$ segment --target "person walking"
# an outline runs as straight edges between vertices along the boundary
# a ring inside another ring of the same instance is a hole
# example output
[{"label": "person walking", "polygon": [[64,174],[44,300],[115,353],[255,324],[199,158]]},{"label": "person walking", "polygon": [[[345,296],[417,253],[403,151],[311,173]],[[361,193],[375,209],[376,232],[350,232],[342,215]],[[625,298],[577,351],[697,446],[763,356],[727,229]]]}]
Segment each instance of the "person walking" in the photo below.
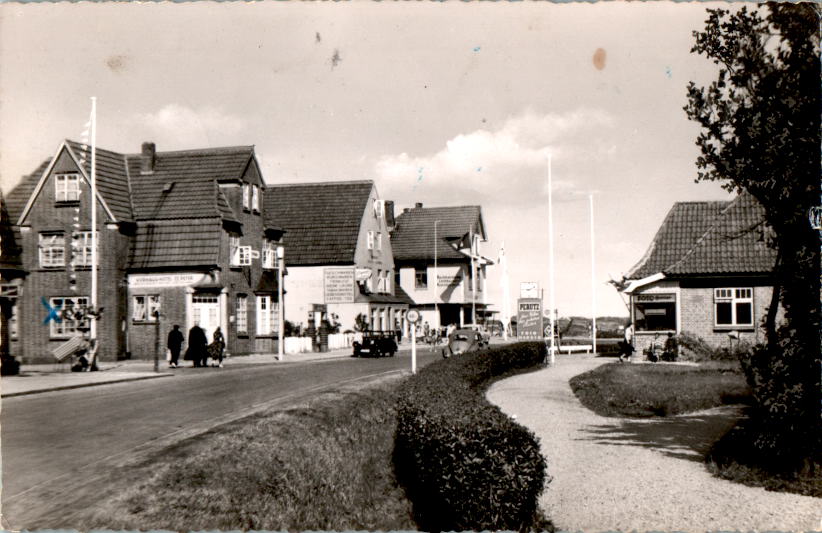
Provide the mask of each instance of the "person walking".
[{"label": "person walking", "polygon": [[202,328],[200,328],[199,323],[197,323],[189,330],[188,341],[188,347],[186,353],[186,359],[193,360],[193,366],[196,367],[204,366],[207,358],[207,340],[206,335]]},{"label": "person walking", "polygon": [[209,347],[208,351],[212,361],[211,365],[216,367],[223,368],[223,356],[225,345],[224,337],[219,327],[217,327],[213,335],[213,341]]},{"label": "person walking", "polygon": [[167,347],[170,351],[171,357],[169,365],[172,368],[177,368],[182,345],[185,339],[183,334],[179,329],[179,325],[174,324],[172,331],[169,332],[167,340]]},{"label": "person walking", "polygon": [[625,361],[624,357],[630,358],[635,350],[633,346],[633,334],[634,332],[632,323],[628,323],[625,328],[624,333],[624,340],[620,342],[619,361],[624,362]]}]

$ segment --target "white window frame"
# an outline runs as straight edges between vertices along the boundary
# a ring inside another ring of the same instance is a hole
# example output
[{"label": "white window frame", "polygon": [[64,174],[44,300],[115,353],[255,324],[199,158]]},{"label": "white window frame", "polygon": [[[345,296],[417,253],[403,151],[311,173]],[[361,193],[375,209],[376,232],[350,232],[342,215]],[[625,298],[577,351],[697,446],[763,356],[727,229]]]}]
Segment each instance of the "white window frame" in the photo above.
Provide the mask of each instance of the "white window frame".
[{"label": "white window frame", "polygon": [[384,217],[384,205],[385,205],[384,201],[379,199],[375,199],[373,204],[375,217],[379,219]]},{"label": "white window frame", "polygon": [[79,173],[60,173],[55,175],[55,202],[76,202],[80,200],[81,189],[80,186],[80,177]]},{"label": "white window frame", "polygon": [[258,213],[260,212],[260,188],[256,185],[252,185],[252,193],[251,197],[252,201],[251,203],[253,212]]},{"label": "white window frame", "polygon": [[56,233],[40,233],[38,242],[39,246],[39,263],[41,268],[52,268],[65,267],[66,262],[65,245],[65,233]]},{"label": "white window frame", "polygon": [[[72,240],[71,244],[72,248],[72,255],[71,264],[74,266],[86,266],[90,267],[92,264],[92,247],[91,243],[92,239],[92,231],[81,231],[72,233]],[[97,245],[99,251],[99,239]]]},{"label": "white window frame", "polygon": [[18,336],[18,319],[17,321],[18,309],[17,300],[12,300],[10,311],[9,322],[9,334],[11,339],[16,339]]},{"label": "white window frame", "polygon": [[248,334],[248,296],[245,294],[237,294],[235,297],[235,322],[236,332],[239,334]]},{"label": "white window frame", "polygon": [[276,242],[267,239],[263,239],[262,249],[261,252],[262,268],[267,269],[273,269],[277,268],[276,259]]},{"label": "white window frame", "polygon": [[376,249],[381,251],[382,249],[382,232],[377,232],[376,235]]},{"label": "white window frame", "polygon": [[367,249],[369,250],[373,250],[375,246],[375,232],[370,230],[367,233]]},{"label": "white window frame", "polygon": [[[71,317],[65,312],[72,310],[76,307],[87,307],[89,304],[89,298],[84,296],[79,297],[72,296],[49,297],[49,305],[56,309],[59,304],[57,312],[60,317],[60,321],[53,319],[49,322],[49,332],[50,338],[58,339],[63,338],[70,338],[77,332],[77,328],[82,325],[88,328],[88,318],[77,320]],[[72,305],[66,305],[67,300]]]},{"label": "white window frame", "polygon": [[240,236],[231,234],[229,236],[229,258],[230,266],[240,266],[239,259],[239,249],[241,246]]},{"label": "white window frame", "polygon": [[[714,289],[714,326],[722,328],[749,328],[754,326],[754,322],[753,287],[722,287]],[[731,314],[731,323],[719,323],[718,303],[726,304],[730,304]],[[748,304],[750,307],[750,322],[746,323],[739,323],[737,317],[737,304]]]},{"label": "white window frame", "polygon": [[242,188],[242,205],[243,209],[248,210],[250,209],[250,184],[243,183]]},{"label": "white window frame", "polygon": [[256,334],[259,336],[271,335],[271,330],[272,300],[270,295],[259,295],[255,298],[257,303],[256,308],[257,313],[256,318]]},{"label": "white window frame", "polygon": [[155,311],[159,312],[161,305],[161,300],[159,294],[147,294],[143,295],[133,295],[132,300],[132,322],[156,322]]}]

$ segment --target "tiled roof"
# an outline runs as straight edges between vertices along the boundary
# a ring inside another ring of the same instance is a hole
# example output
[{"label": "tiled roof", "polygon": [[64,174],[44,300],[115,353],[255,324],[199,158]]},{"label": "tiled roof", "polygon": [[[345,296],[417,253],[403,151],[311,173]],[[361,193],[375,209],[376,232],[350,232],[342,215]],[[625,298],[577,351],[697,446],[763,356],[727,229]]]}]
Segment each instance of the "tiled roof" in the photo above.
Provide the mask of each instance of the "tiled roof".
[{"label": "tiled roof", "polygon": [[394,284],[394,290],[395,296],[399,301],[401,303],[405,303],[411,305],[415,305],[415,301],[408,294],[399,284]]},{"label": "tiled roof", "polygon": [[434,227],[437,220],[437,259],[465,259],[465,255],[456,251],[450,243],[455,241],[466,235],[472,226],[485,236],[482,222],[480,206],[459,206],[457,207],[438,207],[430,208],[416,207],[405,211],[396,218],[396,224],[391,236],[391,245],[395,261],[412,260],[434,260]]},{"label": "tiled roof", "polygon": [[765,224],[765,214],[764,209],[751,194],[743,192],[729,204],[715,221],[713,225],[678,262],[665,270],[665,274],[678,275],[722,274],[757,274],[770,273],[773,269],[776,258],[775,250],[766,246],[770,230]]},{"label": "tiled roof", "polygon": [[50,164],[51,159],[47,159],[40,164],[35,171],[28,175],[23,177],[19,183],[6,196],[6,203],[10,220],[15,225],[18,220],[35,189],[43,173]]},{"label": "tiled roof", "polygon": [[[128,179],[126,173],[124,155],[96,147],[96,166],[95,179],[98,192],[105,201],[112,213],[118,221],[133,221],[132,206],[130,200],[131,196],[128,185]],[[77,158],[85,161],[83,166],[87,175],[91,177],[91,147],[67,139],[66,143]]]},{"label": "tiled roof", "polygon": [[754,198],[743,192],[732,201],[694,202],[678,202],[671,209],[662,224],[644,257],[625,276],[629,279],[641,279],[661,272],[669,276],[768,273],[773,267],[775,256],[774,251],[768,248],[764,238],[760,241],[760,236],[769,230],[764,226],[764,211]]},{"label": "tiled roof", "polygon": [[199,218],[218,216],[231,220],[238,220],[215,183],[219,180],[239,179],[245,171],[253,155],[253,146],[167,152],[156,152],[154,172],[141,175],[141,154],[126,155],[132,186],[134,208],[137,220]]},{"label": "tiled roof", "polygon": [[289,265],[320,265],[353,263],[362,220],[374,183],[369,180],[298,184],[270,185],[264,192],[265,221],[267,226],[278,226],[285,230],[283,240],[288,254],[286,260]]},{"label": "tiled roof", "polygon": [[136,235],[132,242],[130,257],[130,268],[145,269],[168,267],[207,266],[218,264],[222,227],[220,219],[213,218],[168,220],[138,224]]},{"label": "tiled roof", "polygon": [[22,266],[19,243],[19,237],[14,230],[8,214],[5,200],[1,191],[0,194],[0,273],[5,270],[21,270]]}]

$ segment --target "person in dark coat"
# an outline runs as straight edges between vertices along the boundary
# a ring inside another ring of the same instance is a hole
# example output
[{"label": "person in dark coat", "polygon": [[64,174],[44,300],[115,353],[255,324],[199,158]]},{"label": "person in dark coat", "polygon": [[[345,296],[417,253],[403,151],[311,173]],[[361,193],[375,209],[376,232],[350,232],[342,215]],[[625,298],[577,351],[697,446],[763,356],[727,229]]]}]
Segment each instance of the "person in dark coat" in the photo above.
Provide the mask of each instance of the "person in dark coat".
[{"label": "person in dark coat", "polygon": [[209,354],[212,360],[212,365],[221,368],[223,367],[223,357],[225,345],[224,337],[219,327],[217,327],[213,335],[213,341],[208,348]]},{"label": "person in dark coat", "polygon": [[205,366],[205,364],[207,357],[207,338],[204,330],[200,328],[199,323],[195,323],[195,325],[190,329],[188,339],[188,346],[185,358],[193,361],[195,367]]},{"label": "person in dark coat", "polygon": [[174,325],[172,331],[169,332],[167,342],[167,347],[170,351],[171,357],[169,365],[172,368],[177,368],[182,345],[184,341],[184,335],[179,329],[179,325]]}]

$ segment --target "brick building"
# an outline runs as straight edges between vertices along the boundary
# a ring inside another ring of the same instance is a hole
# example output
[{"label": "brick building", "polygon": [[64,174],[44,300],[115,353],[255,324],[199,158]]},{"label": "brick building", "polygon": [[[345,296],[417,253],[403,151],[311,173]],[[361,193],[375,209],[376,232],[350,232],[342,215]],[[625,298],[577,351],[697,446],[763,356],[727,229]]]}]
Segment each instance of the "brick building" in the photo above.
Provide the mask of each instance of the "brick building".
[{"label": "brick building", "polygon": [[210,338],[218,325],[224,331],[229,353],[270,352],[276,335],[277,291],[274,250],[283,233],[277,226],[266,224],[262,199],[265,187],[252,146],[166,152],[157,152],[153,143],[144,143],[139,154],[122,154],[97,148],[96,155],[97,198],[91,199],[89,149],[73,141],[64,141],[56,153],[8,194],[8,210],[15,229],[19,230],[23,269],[28,272],[16,308],[18,334],[11,349],[24,362],[51,362],[51,351],[84,327],[85,319],[77,319],[73,312],[90,304],[91,208],[97,209],[98,306],[105,308],[97,326],[101,360],[153,357],[158,346],[164,348],[166,335],[174,323],[187,330],[198,321]]},{"label": "brick building", "polygon": [[731,338],[750,343],[764,342],[764,334],[761,324],[771,302],[772,288],[771,274],[776,258],[775,251],[766,245],[769,229],[765,224],[763,208],[750,194],[742,193],[731,201],[699,202],[678,202],[672,207],[643,258],[625,275],[629,282],[622,292],[629,297],[631,318],[636,331],[635,348],[641,353],[652,341],[662,342],[667,333],[689,333],[716,347],[728,345]]}]

